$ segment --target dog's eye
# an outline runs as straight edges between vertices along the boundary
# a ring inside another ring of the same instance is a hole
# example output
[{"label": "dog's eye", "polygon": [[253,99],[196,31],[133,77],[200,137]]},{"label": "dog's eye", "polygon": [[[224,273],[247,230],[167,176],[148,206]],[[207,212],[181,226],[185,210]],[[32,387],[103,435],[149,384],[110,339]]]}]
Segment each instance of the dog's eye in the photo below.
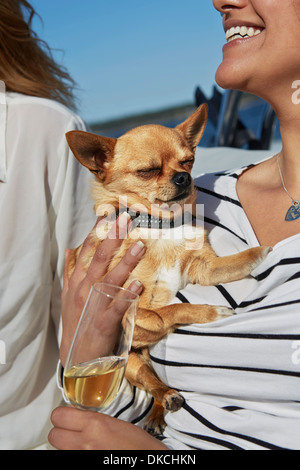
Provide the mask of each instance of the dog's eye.
[{"label": "dog's eye", "polygon": [[190,158],[185,160],[181,162],[180,163],[180,164],[183,168],[188,169],[190,170],[192,167],[194,163],[194,158]]},{"label": "dog's eye", "polygon": [[151,178],[159,175],[161,171],[161,168],[150,168],[146,169],[141,169],[137,171],[137,175],[145,179],[149,179]]}]

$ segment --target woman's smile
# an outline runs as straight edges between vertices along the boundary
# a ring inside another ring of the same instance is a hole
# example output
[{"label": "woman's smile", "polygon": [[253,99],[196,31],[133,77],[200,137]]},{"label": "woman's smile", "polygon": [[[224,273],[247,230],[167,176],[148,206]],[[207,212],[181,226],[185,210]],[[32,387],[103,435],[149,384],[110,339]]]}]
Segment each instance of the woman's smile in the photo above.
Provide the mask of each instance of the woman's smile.
[{"label": "woman's smile", "polygon": [[252,38],[260,34],[263,30],[255,27],[239,26],[235,26],[237,27],[232,27],[229,29],[227,29],[225,36],[227,43],[229,43],[235,40],[240,39],[245,39]]},{"label": "woman's smile", "polygon": [[250,23],[244,20],[233,20],[232,19],[224,21],[223,27],[224,27],[226,43],[223,50],[227,49],[229,44],[239,45],[249,41],[255,39],[263,33],[265,32],[265,27],[261,25],[253,24],[255,23]]}]

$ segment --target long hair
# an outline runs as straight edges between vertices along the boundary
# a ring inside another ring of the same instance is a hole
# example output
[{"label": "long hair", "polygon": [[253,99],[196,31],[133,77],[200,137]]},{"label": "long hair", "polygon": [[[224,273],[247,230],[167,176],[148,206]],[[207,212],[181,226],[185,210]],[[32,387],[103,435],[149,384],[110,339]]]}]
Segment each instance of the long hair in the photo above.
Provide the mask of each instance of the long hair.
[{"label": "long hair", "polygon": [[64,67],[59,66],[54,60],[50,49],[44,41],[37,37],[36,33],[31,29],[32,21],[36,13],[32,6],[25,0],[0,0],[0,80],[4,81],[8,91],[12,91],[34,96],[53,99],[62,103],[70,108],[75,109],[75,101],[73,93],[75,83],[70,76]]}]

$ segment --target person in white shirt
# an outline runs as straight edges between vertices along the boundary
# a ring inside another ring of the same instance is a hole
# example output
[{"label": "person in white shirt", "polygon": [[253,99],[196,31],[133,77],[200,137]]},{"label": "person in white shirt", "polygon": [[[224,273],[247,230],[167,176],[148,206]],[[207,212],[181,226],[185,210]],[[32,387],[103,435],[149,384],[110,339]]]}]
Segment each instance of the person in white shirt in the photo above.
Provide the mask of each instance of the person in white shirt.
[{"label": "person in white shirt", "polygon": [[90,174],[77,164],[66,143],[65,132],[76,129],[85,130],[86,126],[80,117],[69,109],[73,105],[72,82],[66,71],[57,66],[44,47],[29,28],[34,11],[25,0],[0,0],[0,207],[1,229],[0,258],[0,341],[1,346],[0,369],[0,449],[19,450],[35,448],[39,446],[49,446],[47,438],[50,427],[50,411],[62,401],[57,391],[55,376],[59,352],[60,301],[65,248],[81,243],[84,236],[93,226],[95,218],[89,196]]},{"label": "person in white shirt", "polygon": [[[237,315],[210,324],[183,326],[151,348],[150,352],[153,366],[163,381],[183,394],[185,402],[180,411],[166,413],[166,429],[156,440],[140,428],[152,405],[151,397],[125,382],[121,393],[105,413],[84,412],[70,407],[56,408],[52,415],[53,428],[48,438],[57,449],[174,449],[191,449],[300,450],[300,336],[299,297],[300,187],[300,135],[299,130],[300,108],[295,97],[295,85],[300,78],[300,0],[272,0],[265,2],[258,0],[213,0],[214,7],[221,13],[227,41],[223,49],[223,59],[215,77],[222,88],[234,88],[260,96],[272,105],[280,122],[283,147],[279,154],[260,163],[241,169],[202,176],[196,179],[199,203],[204,204],[205,222],[212,245],[220,256],[262,244],[274,247],[267,259],[245,280],[216,287],[188,286],[177,296],[176,302],[208,303],[231,306]],[[70,301],[63,310],[63,315],[71,318],[71,309],[77,306]],[[67,287],[69,300],[77,289],[76,283]]]}]

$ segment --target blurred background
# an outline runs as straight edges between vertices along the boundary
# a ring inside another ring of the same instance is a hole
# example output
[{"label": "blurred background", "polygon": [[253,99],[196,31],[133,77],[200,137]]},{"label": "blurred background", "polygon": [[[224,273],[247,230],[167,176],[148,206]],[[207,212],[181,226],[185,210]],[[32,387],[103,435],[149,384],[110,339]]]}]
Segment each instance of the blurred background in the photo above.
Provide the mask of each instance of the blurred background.
[{"label": "blurred background", "polygon": [[35,18],[34,29],[38,35],[48,43],[56,60],[65,66],[77,84],[78,113],[90,126],[92,131],[104,135],[117,137],[129,129],[138,125],[152,123],[174,126],[186,118],[200,103],[209,102],[209,121],[200,145],[204,147],[223,146],[242,148],[268,149],[273,138],[279,138],[274,115],[267,105],[251,96],[229,91],[225,93],[216,86],[214,76],[217,68],[222,59],[222,47],[225,41],[221,15],[213,8],[212,0],[153,0],[149,2],[139,0],[29,0],[41,18]]},{"label": "blurred background", "polygon": [[128,115],[192,102],[195,88],[199,83],[205,93],[210,94],[214,81],[214,74],[222,56],[221,48],[225,41],[220,14],[212,7],[212,0],[130,0],[34,0],[30,1],[43,21],[35,20],[35,30],[54,50],[54,57],[66,66],[78,85],[79,112],[88,122],[101,121]]}]

